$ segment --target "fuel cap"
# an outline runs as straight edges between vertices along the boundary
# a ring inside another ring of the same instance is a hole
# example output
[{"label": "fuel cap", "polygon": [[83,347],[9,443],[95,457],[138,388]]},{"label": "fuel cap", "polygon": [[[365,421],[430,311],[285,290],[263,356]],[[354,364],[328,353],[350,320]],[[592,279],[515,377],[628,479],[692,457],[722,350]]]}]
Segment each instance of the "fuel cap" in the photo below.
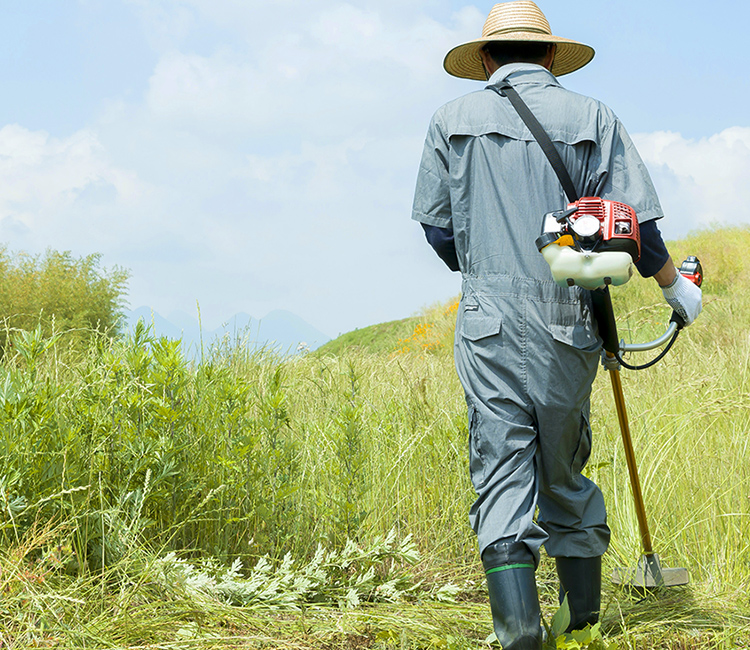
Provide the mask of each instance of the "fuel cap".
[{"label": "fuel cap", "polygon": [[576,219],[572,226],[573,231],[581,241],[588,243],[593,243],[598,237],[601,226],[599,219],[597,217],[590,215],[582,215]]}]

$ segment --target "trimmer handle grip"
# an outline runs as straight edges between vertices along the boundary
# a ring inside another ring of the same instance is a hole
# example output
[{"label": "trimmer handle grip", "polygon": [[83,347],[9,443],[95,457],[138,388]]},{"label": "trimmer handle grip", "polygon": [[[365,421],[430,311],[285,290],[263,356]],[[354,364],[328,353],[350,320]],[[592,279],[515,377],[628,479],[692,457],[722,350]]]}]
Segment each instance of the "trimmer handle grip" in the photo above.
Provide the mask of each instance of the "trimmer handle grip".
[{"label": "trimmer handle grip", "polygon": [[[703,270],[699,259],[695,256],[688,256],[682,263],[678,272],[699,287],[701,286],[703,279]],[[678,330],[684,328],[686,323],[682,316],[674,310],[670,319],[670,323],[676,323]]]},{"label": "trimmer handle grip", "polygon": [[702,285],[703,277],[703,270],[699,259],[695,256],[689,256],[683,261],[679,270],[680,274],[688,279],[699,287]]},{"label": "trimmer handle grip", "polygon": [[677,323],[677,329],[680,330],[684,328],[686,324],[684,318],[680,314],[675,311],[673,311],[670,319],[670,323]]},{"label": "trimmer handle grip", "polygon": [[[685,321],[676,311],[672,312],[669,325],[664,333],[655,340],[644,343],[633,343],[627,344],[623,341],[617,342],[616,326],[612,310],[611,301],[607,290],[597,290],[592,292],[593,304],[593,311],[599,325],[600,333],[604,341],[604,348],[614,354],[625,352],[642,352],[667,345],[662,352],[653,360],[647,364],[640,366],[629,366],[618,358],[624,367],[635,369],[642,369],[650,366],[657,362],[670,348],[676,337],[677,331],[685,327]],[[679,270],[680,274],[686,277],[698,286],[702,284],[703,276],[702,267],[697,257],[689,256],[682,264]],[[607,327],[608,322],[612,327]]]}]

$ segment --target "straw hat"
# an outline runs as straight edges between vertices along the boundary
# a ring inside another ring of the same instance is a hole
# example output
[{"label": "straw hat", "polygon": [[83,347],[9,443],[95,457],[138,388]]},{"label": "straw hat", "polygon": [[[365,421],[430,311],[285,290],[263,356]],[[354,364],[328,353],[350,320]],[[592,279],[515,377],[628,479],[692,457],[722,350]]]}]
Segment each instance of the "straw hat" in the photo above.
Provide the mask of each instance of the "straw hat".
[{"label": "straw hat", "polygon": [[558,76],[572,72],[586,65],[594,56],[594,49],[576,41],[552,35],[550,25],[542,12],[532,0],[518,0],[517,1],[497,4],[493,7],[484,25],[481,38],[460,45],[449,51],[444,60],[444,69],[453,76],[484,81],[486,77],[479,51],[486,43],[494,41],[505,42],[535,42],[556,44],[557,48],[551,71],[554,75]]}]

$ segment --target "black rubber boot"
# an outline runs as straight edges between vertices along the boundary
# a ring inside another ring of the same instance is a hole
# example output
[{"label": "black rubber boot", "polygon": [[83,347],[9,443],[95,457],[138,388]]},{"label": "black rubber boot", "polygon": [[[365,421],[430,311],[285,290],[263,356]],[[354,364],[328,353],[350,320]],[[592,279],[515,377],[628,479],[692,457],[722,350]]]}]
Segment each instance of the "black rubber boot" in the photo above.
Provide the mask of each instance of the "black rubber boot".
[{"label": "black rubber boot", "polygon": [[482,558],[485,569],[495,634],[503,650],[539,650],[542,644],[540,608],[535,580],[535,564],[533,556],[524,544],[497,542],[484,551]]},{"label": "black rubber boot", "polygon": [[557,557],[556,562],[557,571],[560,582],[560,603],[567,592],[571,617],[571,623],[566,632],[583,629],[588,624],[594,625],[599,619],[601,596],[601,557],[583,558]]}]

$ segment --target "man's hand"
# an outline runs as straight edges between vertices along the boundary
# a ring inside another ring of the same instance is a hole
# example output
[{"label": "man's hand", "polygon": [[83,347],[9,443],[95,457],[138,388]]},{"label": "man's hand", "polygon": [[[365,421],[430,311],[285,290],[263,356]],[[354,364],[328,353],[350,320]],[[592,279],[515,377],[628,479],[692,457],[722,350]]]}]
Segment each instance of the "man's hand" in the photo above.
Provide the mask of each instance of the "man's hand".
[{"label": "man's hand", "polygon": [[695,320],[702,310],[702,292],[699,287],[678,272],[672,282],[667,286],[663,286],[662,290],[664,297],[667,302],[684,320],[686,326],[691,324]]}]

